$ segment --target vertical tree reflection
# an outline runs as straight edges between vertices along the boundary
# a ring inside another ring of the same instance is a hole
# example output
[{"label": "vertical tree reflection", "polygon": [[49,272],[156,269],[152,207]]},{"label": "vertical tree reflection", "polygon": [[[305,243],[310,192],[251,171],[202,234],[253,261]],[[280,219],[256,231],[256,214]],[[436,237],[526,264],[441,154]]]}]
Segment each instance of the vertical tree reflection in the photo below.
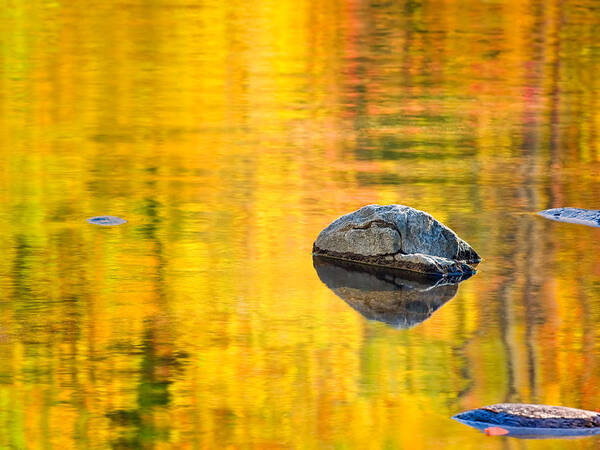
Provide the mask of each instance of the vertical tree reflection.
[{"label": "vertical tree reflection", "polygon": [[[140,349],[141,360],[138,375],[137,400],[137,408],[130,410],[116,410],[106,414],[116,426],[126,428],[113,443],[114,448],[152,448],[156,443],[168,441],[170,436],[171,422],[168,418],[171,399],[169,388],[179,364],[173,341],[173,324],[170,318],[169,303],[165,289],[164,271],[165,265],[162,236],[161,204],[153,197],[145,199],[143,210],[147,223],[137,228],[141,239],[150,245],[150,254],[154,260],[154,301],[156,305],[157,313],[144,319],[143,338]],[[154,182],[150,180],[148,188],[152,192],[156,187]]]}]

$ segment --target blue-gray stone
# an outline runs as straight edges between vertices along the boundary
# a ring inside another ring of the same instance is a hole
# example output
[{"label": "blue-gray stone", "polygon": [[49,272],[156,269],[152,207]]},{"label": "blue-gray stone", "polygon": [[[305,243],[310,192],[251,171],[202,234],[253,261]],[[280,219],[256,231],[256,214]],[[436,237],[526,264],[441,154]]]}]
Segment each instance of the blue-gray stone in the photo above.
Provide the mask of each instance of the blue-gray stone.
[{"label": "blue-gray stone", "polygon": [[453,416],[455,420],[478,429],[483,430],[488,427],[498,426],[508,431],[510,436],[519,437],[562,437],[591,435],[600,433],[600,416],[598,412],[567,407],[535,404],[501,403],[464,412]]},{"label": "blue-gray stone", "polygon": [[585,225],[595,227],[600,227],[600,210],[591,210],[578,208],[564,207],[562,208],[555,208],[542,211],[537,213],[539,215],[548,219],[558,221]]},{"label": "blue-gray stone", "polygon": [[127,221],[121,218],[114,216],[97,216],[86,219],[89,223],[102,226],[115,226],[127,223]]}]

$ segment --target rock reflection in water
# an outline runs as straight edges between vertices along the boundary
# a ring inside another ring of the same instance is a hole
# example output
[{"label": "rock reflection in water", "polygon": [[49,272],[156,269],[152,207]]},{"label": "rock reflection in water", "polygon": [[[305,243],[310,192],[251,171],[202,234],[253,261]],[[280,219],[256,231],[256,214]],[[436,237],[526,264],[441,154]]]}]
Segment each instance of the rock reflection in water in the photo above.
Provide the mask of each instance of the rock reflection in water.
[{"label": "rock reflection in water", "polygon": [[398,328],[410,328],[426,320],[439,308],[454,297],[458,290],[458,284],[471,276],[432,279],[416,273],[387,269],[313,256],[313,264],[321,281],[338,296],[369,320],[377,320]]}]

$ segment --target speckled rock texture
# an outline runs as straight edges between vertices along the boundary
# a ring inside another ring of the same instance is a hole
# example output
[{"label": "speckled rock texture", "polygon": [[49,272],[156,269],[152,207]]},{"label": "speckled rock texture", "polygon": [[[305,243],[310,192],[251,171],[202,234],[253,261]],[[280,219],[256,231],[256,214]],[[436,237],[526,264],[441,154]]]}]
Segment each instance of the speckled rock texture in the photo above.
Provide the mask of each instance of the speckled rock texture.
[{"label": "speckled rock texture", "polygon": [[373,265],[412,271],[435,276],[454,276],[474,273],[476,271],[470,265],[478,263],[480,258],[476,251],[447,227],[425,212],[404,205],[368,205],[356,211],[338,218],[321,232],[314,243],[313,252],[316,255]]},{"label": "speckled rock texture", "polygon": [[460,413],[452,418],[460,421],[475,422],[504,426],[537,428],[591,428],[600,427],[600,414],[596,412],[560,406],[538,405],[532,404],[502,403]]},{"label": "speckled rock texture", "polygon": [[542,211],[537,213],[539,215],[548,219],[563,222],[573,223],[596,227],[600,227],[600,210],[592,210],[567,207],[555,208]]},{"label": "speckled rock texture", "polygon": [[454,278],[448,277],[433,279],[414,272],[409,272],[359,264],[314,256],[313,261],[315,269],[322,282],[338,296],[367,319],[384,322],[395,328],[405,329],[413,327],[428,319],[435,311],[455,296],[458,289],[458,283],[468,276]]}]

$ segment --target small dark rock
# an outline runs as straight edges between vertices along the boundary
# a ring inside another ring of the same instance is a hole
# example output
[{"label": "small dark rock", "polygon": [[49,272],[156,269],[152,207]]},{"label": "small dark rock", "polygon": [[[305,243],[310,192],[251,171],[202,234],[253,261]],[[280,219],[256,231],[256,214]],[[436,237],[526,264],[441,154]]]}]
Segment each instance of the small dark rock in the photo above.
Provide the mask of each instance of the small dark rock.
[{"label": "small dark rock", "polygon": [[115,226],[127,223],[127,221],[121,218],[114,216],[95,216],[97,217],[88,218],[87,221],[89,223],[102,226]]}]

